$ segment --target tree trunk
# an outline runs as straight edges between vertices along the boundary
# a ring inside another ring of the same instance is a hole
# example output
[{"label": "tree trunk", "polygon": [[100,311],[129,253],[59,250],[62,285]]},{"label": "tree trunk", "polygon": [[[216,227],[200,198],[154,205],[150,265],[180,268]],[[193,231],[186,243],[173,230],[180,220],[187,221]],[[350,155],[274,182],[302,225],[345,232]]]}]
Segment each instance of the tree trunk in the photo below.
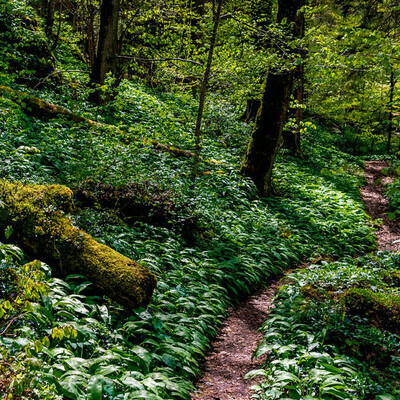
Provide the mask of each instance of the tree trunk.
[{"label": "tree trunk", "polygon": [[356,155],[357,153],[357,146],[359,138],[359,136],[356,136],[355,140],[353,144],[353,155]]},{"label": "tree trunk", "polygon": [[[296,124],[295,130],[286,132],[284,139],[284,146],[294,155],[301,155],[301,126],[303,119],[303,110],[302,106],[304,102],[304,65],[306,54],[306,49],[296,49],[295,52],[300,59],[301,57],[301,63],[296,68],[294,75],[294,84],[295,88],[294,93],[294,98],[297,103],[294,113]],[[295,17],[294,35],[299,38],[303,38],[305,33],[305,20],[303,12],[298,12]],[[301,6],[303,6],[303,2],[301,2]]]},{"label": "tree trunk", "polygon": [[284,147],[288,149],[292,155],[301,156],[301,127],[303,119],[303,107],[302,107],[304,99],[304,65],[298,65],[294,74],[294,80],[295,90],[294,97],[297,102],[296,107],[294,111],[294,117],[296,122],[294,130],[285,131],[284,138]]},{"label": "tree trunk", "polygon": [[270,182],[273,165],[276,157],[281,139],[282,129],[286,118],[293,81],[293,75],[291,71],[287,71],[280,73],[269,73],[265,84],[263,96],[261,102],[261,106],[258,112],[251,139],[249,143],[242,169],[242,174],[251,178],[262,195],[268,195],[270,187]]},{"label": "tree trunk", "polygon": [[[246,152],[242,169],[242,174],[251,178],[254,182],[261,195],[268,195],[270,190],[270,185],[272,170],[282,137],[282,132],[289,104],[290,96],[293,86],[293,68],[289,68],[281,72],[271,71],[268,73],[264,88],[263,96],[256,120],[252,135]],[[278,22],[285,22],[290,27],[291,23],[295,23],[297,13],[302,5],[302,0],[279,0]],[[288,33],[296,33],[292,26]],[[289,49],[281,57],[288,57]]]},{"label": "tree trunk", "polygon": [[[107,73],[115,74],[117,70],[118,35],[119,8],[120,4],[120,0],[103,0],[100,12],[100,25],[99,38],[96,56],[92,69],[90,79],[90,83],[95,89],[96,86],[104,84]],[[91,100],[98,102],[102,101],[99,89],[95,91],[91,96]]]},{"label": "tree trunk", "polygon": [[96,53],[95,44],[95,29],[94,27],[95,23],[95,19],[96,13],[95,8],[92,4],[88,4],[87,7],[88,14],[87,21],[87,27],[86,25],[87,33],[87,51],[90,69],[91,68],[92,70],[95,62],[95,51]]},{"label": "tree trunk", "polygon": [[53,34],[53,30],[55,18],[55,0],[48,0],[47,3],[46,11],[45,32],[47,36],[47,37],[51,38]]},{"label": "tree trunk", "polygon": [[297,73],[297,86],[296,90],[295,97],[299,106],[296,109],[296,130],[294,134],[295,138],[295,146],[294,148],[295,154],[301,154],[301,127],[303,120],[303,114],[304,92],[304,65],[303,63],[298,66]]},{"label": "tree trunk", "polygon": [[99,243],[86,233],[73,226],[70,220],[65,216],[64,212],[71,212],[74,208],[72,191],[68,187],[57,185],[46,186],[40,185],[24,185],[0,180],[0,228],[2,232],[11,225],[12,231],[10,240],[18,244],[29,254],[49,264],[60,275],[64,277],[70,274],[81,274],[86,276],[100,292],[122,304],[132,308],[147,305],[156,285],[156,278],[154,274],[134,261],[124,256],[107,246]]},{"label": "tree trunk", "polygon": [[395,85],[394,72],[393,66],[391,69],[390,82],[389,104],[389,118],[388,129],[387,150],[387,154],[390,154],[391,148],[391,142],[393,130],[393,101]]},{"label": "tree trunk", "polygon": [[194,169],[194,177],[196,174],[197,166],[200,159],[201,147],[201,126],[207,88],[209,78],[211,70],[212,59],[213,55],[220,18],[223,0],[218,0],[218,4],[216,12],[214,16],[214,22],[212,34],[208,56],[205,70],[201,87],[198,112],[195,129],[195,146]]},{"label": "tree trunk", "polygon": [[240,117],[240,121],[242,121],[248,124],[255,122],[257,114],[258,111],[261,105],[261,100],[259,99],[248,99],[247,102],[246,109],[242,116]]}]

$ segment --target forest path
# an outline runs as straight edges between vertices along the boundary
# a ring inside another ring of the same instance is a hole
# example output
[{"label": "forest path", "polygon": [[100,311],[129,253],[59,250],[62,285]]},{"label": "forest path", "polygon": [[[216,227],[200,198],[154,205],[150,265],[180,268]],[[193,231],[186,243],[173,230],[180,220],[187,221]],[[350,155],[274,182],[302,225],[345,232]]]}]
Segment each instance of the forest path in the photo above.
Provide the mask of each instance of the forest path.
[{"label": "forest path", "polygon": [[[272,300],[281,283],[278,279],[271,283],[268,288],[262,289],[249,298],[237,308],[231,310],[218,337],[212,342],[212,350],[207,356],[204,363],[204,373],[196,385],[197,389],[192,395],[192,400],[250,400],[252,382],[245,382],[243,378],[250,370],[260,368],[264,358],[250,359],[263,335],[257,329],[263,324],[272,306]],[[385,161],[366,161],[365,166],[365,173],[367,185],[360,190],[368,213],[373,220],[382,218],[383,222],[377,234],[379,249],[394,251],[400,249],[400,243],[392,245],[393,241],[400,240],[400,229],[395,222],[389,221],[386,216],[388,201],[384,194],[383,188],[387,183],[391,182],[391,178],[384,175],[381,170],[389,166]]]},{"label": "forest path", "polygon": [[269,286],[258,291],[237,308],[230,310],[221,331],[212,344],[212,351],[207,355],[204,365],[204,373],[196,385],[197,389],[192,395],[192,400],[249,400],[252,393],[250,388],[253,383],[244,381],[244,377],[250,370],[260,368],[263,361],[262,357],[252,360],[252,355],[263,336],[258,330],[265,320],[272,305],[272,300],[281,283],[277,280],[272,282]]},{"label": "forest path", "polygon": [[397,251],[400,250],[400,243],[393,244],[394,241],[400,240],[400,228],[397,221],[389,221],[386,214],[388,210],[388,200],[384,194],[384,186],[394,180],[389,176],[387,176],[382,173],[382,169],[388,167],[388,163],[384,161],[367,161],[365,164],[365,173],[367,184],[361,191],[364,202],[368,213],[372,218],[373,220],[380,219],[383,221],[377,233],[378,246],[379,250]]}]

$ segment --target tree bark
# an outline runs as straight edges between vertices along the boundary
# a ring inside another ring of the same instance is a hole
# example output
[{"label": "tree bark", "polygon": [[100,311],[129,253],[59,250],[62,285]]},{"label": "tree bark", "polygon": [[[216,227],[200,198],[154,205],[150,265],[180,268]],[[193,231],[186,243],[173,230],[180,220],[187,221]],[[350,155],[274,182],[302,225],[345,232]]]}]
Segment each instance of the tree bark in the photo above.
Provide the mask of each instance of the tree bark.
[{"label": "tree bark", "polygon": [[293,75],[291,71],[286,71],[279,73],[269,72],[265,85],[260,108],[257,115],[255,124],[242,167],[242,174],[251,178],[262,195],[268,195],[270,187],[270,182],[273,165],[276,157],[281,139],[282,131],[288,109],[293,80]]},{"label": "tree bark", "polygon": [[212,59],[213,55],[220,18],[223,0],[218,0],[218,4],[216,12],[214,16],[214,22],[212,34],[208,56],[205,70],[201,87],[198,112],[195,129],[195,146],[194,169],[194,175],[196,175],[196,171],[198,163],[200,158],[201,148],[201,126],[207,88],[209,78],[211,70]]},{"label": "tree bark", "polygon": [[[303,110],[302,106],[304,102],[304,64],[306,56],[306,49],[299,48],[294,51],[301,60],[301,64],[297,65],[294,74],[294,98],[297,103],[294,114],[296,125],[294,131],[288,131],[284,136],[284,146],[294,155],[301,156],[301,126],[303,119]],[[297,38],[303,38],[305,33],[305,20],[303,12],[299,12],[295,15],[294,32],[294,36]],[[303,6],[305,2],[301,1],[301,6]]]},{"label": "tree bark", "polygon": [[45,28],[45,32],[48,38],[51,38],[53,34],[53,30],[55,18],[55,0],[48,0],[46,6],[46,13]]},{"label": "tree bark", "polygon": [[391,70],[390,81],[389,103],[389,118],[388,129],[387,150],[387,154],[390,154],[391,148],[391,142],[393,131],[393,103],[395,84],[396,83],[394,77],[394,70],[392,66]]},{"label": "tree bark", "polygon": [[295,97],[299,106],[296,109],[296,130],[294,134],[295,139],[295,143],[294,150],[295,154],[301,154],[301,127],[303,120],[303,107],[304,99],[304,64],[302,63],[298,66],[297,73],[297,86],[296,90]]},{"label": "tree bark", "polygon": [[248,124],[255,122],[257,114],[258,111],[261,105],[261,100],[259,99],[247,99],[246,109],[242,116],[240,117],[240,121],[242,121]]},{"label": "tree bark", "polygon": [[120,303],[131,308],[146,306],[149,302],[153,291],[156,285],[156,278],[154,274],[134,261],[120,254],[109,247],[97,242],[85,232],[73,226],[70,220],[65,216],[64,212],[71,212],[74,208],[72,191],[68,187],[57,185],[46,186],[40,185],[25,185],[0,181],[0,228],[2,232],[11,225],[13,231],[9,239],[19,245],[29,254],[49,264],[60,275],[64,277],[70,274],[81,274],[86,276],[102,294],[106,295]]},{"label": "tree bark", "polygon": [[357,146],[359,138],[359,136],[356,136],[355,140],[353,144],[353,155],[356,155],[357,153]]},{"label": "tree bark", "polygon": [[[99,38],[96,56],[92,69],[90,80],[90,84],[95,88],[99,85],[103,85],[105,81],[106,75],[110,72],[115,75],[117,70],[118,35],[119,10],[120,6],[120,0],[103,0],[100,12],[100,25]],[[90,99],[97,102],[101,102],[101,95],[99,90],[95,90]]]},{"label": "tree bark", "polygon": [[[293,86],[293,78],[294,74],[293,67],[288,67],[282,71],[270,71],[267,76],[265,84],[260,108],[257,115],[255,124],[249,144],[244,159],[242,170],[243,175],[251,178],[254,182],[261,195],[265,196],[269,195],[272,170],[282,138],[282,132],[289,104],[290,96]],[[289,27],[287,32],[296,35],[296,30],[293,26],[296,22],[297,13],[300,9],[302,5],[302,0],[279,0],[277,21],[281,23],[285,22]],[[289,49],[281,57],[287,57]]]}]

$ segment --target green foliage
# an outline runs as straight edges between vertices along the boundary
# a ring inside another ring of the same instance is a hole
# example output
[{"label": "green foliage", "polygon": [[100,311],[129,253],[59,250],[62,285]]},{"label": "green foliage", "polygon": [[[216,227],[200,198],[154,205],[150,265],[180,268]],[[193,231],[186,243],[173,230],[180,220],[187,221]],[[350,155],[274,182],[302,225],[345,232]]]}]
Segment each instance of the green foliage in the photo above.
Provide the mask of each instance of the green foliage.
[{"label": "green foliage", "polygon": [[349,314],[355,314],[368,319],[372,323],[381,329],[398,333],[400,306],[400,297],[392,293],[377,293],[371,289],[357,288],[353,288],[347,291],[344,300],[346,308],[346,312]]},{"label": "green foliage", "polygon": [[276,301],[276,308],[272,311],[267,321],[263,326],[264,338],[255,352],[255,357],[268,353],[268,360],[262,369],[253,371],[246,375],[248,379],[257,376],[266,378],[260,384],[254,387],[257,399],[359,399],[355,394],[355,382],[360,379],[356,374],[356,368],[352,360],[339,354],[333,347],[325,343],[326,329],[314,329],[301,321],[298,315],[299,311],[304,307],[304,302],[298,291],[289,288],[281,292]]},{"label": "green foliage", "polygon": [[[132,194],[157,199],[157,193],[168,193],[167,197],[152,201],[155,210],[177,200],[186,207],[179,208],[174,222],[163,227],[142,218],[127,226],[110,209],[88,208],[73,216],[75,223],[118,251],[142,263],[157,274],[159,284],[148,310],[137,310],[131,313],[92,295],[87,282],[72,277],[66,282],[46,276],[44,281],[51,292],[34,302],[30,316],[35,325],[23,323],[9,332],[16,335],[1,342],[10,354],[20,357],[28,350],[40,363],[39,369],[54,392],[72,399],[105,396],[118,400],[128,393],[131,398],[187,398],[193,380],[199,371],[199,361],[209,347],[210,339],[217,331],[226,308],[249,293],[267,277],[275,274],[307,257],[330,253],[334,258],[364,252],[374,247],[374,238],[357,191],[360,180],[352,176],[361,164],[354,158],[324,146],[324,132],[320,130],[319,146],[313,146],[310,131],[309,160],[305,161],[281,157],[274,175],[274,189],[277,195],[274,199],[259,199],[251,181],[243,179],[238,173],[239,153],[235,145],[248,136],[248,127],[235,121],[235,113],[224,103],[215,102],[206,121],[201,172],[194,187],[188,171],[192,161],[177,159],[136,143],[135,137],[145,135],[189,147],[195,114],[193,105],[187,98],[157,93],[132,82],[125,82],[101,116],[103,120],[131,128],[133,134],[122,141],[106,130],[99,135],[62,120],[42,121],[26,117],[15,104],[4,119],[5,128],[0,134],[4,143],[2,176],[8,179],[76,184],[87,178],[95,180],[99,188],[132,187]],[[188,219],[195,219],[198,228],[188,236],[178,229]],[[229,127],[228,147],[223,145],[216,129]],[[94,119],[95,109],[79,110]],[[218,164],[206,162],[213,158],[219,160]],[[144,191],[143,182],[149,183]],[[330,165],[328,172],[322,169]]]},{"label": "green foliage", "polygon": [[10,85],[14,80],[31,85],[38,82],[38,79],[45,77],[54,70],[54,57],[51,53],[38,16],[34,8],[25,1],[15,0],[11,1],[3,0],[0,3],[0,64],[1,68],[0,81]]},{"label": "green foliage", "polygon": [[[374,3],[368,2],[345,2],[341,6],[335,1],[326,1],[308,9],[308,18],[310,26],[305,35],[311,57],[307,61],[306,73],[309,80],[313,81],[308,98],[308,106],[312,113],[334,121],[340,125],[350,127],[354,139],[350,140],[348,148],[352,148],[357,136],[359,142],[354,146],[356,151],[365,154],[385,151],[384,146],[379,146],[380,142],[385,141],[389,123],[389,114],[392,106],[397,107],[399,93],[397,88],[393,89],[395,101],[390,105],[389,87],[391,73],[399,75],[399,64],[396,55],[399,47],[398,20],[399,16],[397,8],[391,1]],[[396,117],[392,121],[396,130],[399,122]]]},{"label": "green foliage", "polygon": [[[343,134],[308,125],[304,133],[304,160],[280,156],[273,176],[274,198],[260,200],[251,181],[241,178],[238,167],[251,129],[237,120],[241,104],[259,92],[259,84],[269,65],[279,65],[275,49],[261,48],[256,27],[262,25],[262,45],[287,39],[280,26],[265,26],[270,13],[276,12],[271,3],[254,1],[264,14],[260,21],[239,1],[229,3],[221,27],[211,82],[211,103],[206,110],[199,175],[193,182],[191,160],[176,158],[145,145],[138,138],[149,138],[192,150],[197,102],[181,88],[196,90],[202,71],[212,13],[209,2],[197,25],[187,7],[191,2],[145,3],[139,8],[135,2],[123,4],[123,54],[163,61],[130,60],[122,69],[127,76],[142,76],[157,89],[150,89],[141,82],[123,79],[115,89],[112,76],[103,88],[115,97],[104,108],[88,104],[84,62],[77,48],[90,49],[83,20],[72,27],[67,20],[68,10],[60,16],[62,36],[54,53],[65,84],[53,90],[44,89],[34,94],[97,121],[117,125],[129,134],[119,136],[108,129],[92,131],[63,119],[43,120],[27,116],[19,105],[0,94],[0,178],[13,181],[66,184],[76,188],[89,179],[96,183],[92,204],[71,217],[75,224],[125,255],[135,259],[157,274],[159,284],[148,309],[129,311],[97,295],[84,277],[70,276],[65,281],[51,276],[48,267],[39,262],[22,265],[9,254],[20,255],[16,248],[0,247],[1,256],[6,259],[0,281],[0,343],[1,353],[0,368],[14,370],[14,394],[39,399],[188,399],[202,359],[219,327],[227,308],[253,291],[268,278],[305,259],[329,255],[332,259],[364,253],[376,247],[372,226],[364,210],[359,193],[361,160],[340,150],[348,151],[358,129],[343,129]],[[360,322],[349,314],[349,322],[343,319],[343,307],[325,313],[333,303],[332,286],[322,287],[311,279],[281,296],[273,321],[265,326],[270,339],[259,347],[259,354],[270,350],[275,361],[265,373],[270,382],[261,385],[259,396],[303,398],[353,398],[359,393],[387,393],[397,373],[397,337]],[[379,275],[360,271],[349,261],[337,276],[335,267],[322,273],[343,291],[365,282],[376,285]],[[129,201],[146,205],[147,217],[140,213],[127,224],[123,223],[124,208],[99,206],[98,196],[127,188]],[[322,82],[311,95],[311,111],[320,110],[316,104],[333,113],[335,118],[343,112],[335,96],[326,96],[328,86],[339,87],[342,81],[338,74],[326,77],[321,75]],[[390,359],[383,384],[375,383],[380,369],[369,370],[360,355],[380,340],[384,343],[381,361]],[[24,13],[35,15],[33,10],[13,0],[6,5],[14,12],[14,38],[43,37],[39,22],[34,36],[22,22]],[[16,46],[0,60],[9,70],[0,73],[2,84],[20,81],[12,62],[18,51],[27,52],[30,72],[35,61],[32,54]],[[90,10],[83,2],[76,3],[89,22],[96,19],[97,1]],[[373,93],[371,104],[377,100],[374,70],[368,77]],[[364,117],[357,104],[349,119],[360,121]],[[322,54],[312,65],[310,76],[315,81],[318,63],[325,59]],[[394,274],[383,279],[395,291]],[[346,337],[334,348],[329,340]],[[159,87],[173,87],[175,94],[163,92]],[[162,215],[162,223],[147,216]],[[191,59],[192,63],[167,58]],[[315,305],[308,300],[313,292]],[[317,278],[318,267],[311,270]],[[316,325],[326,327],[318,332]]]},{"label": "green foliage", "polygon": [[[387,276],[396,276],[400,258],[397,254],[380,253],[357,259],[346,259],[335,263],[323,261],[318,265],[311,265],[309,269],[291,274],[288,278],[290,285],[282,289],[275,301],[276,307],[264,325],[265,337],[255,355],[268,354],[268,358],[262,370],[252,373],[266,377],[266,381],[257,386],[258,398],[286,398],[297,399],[307,395],[311,398],[366,399],[397,398],[400,391],[397,381],[400,375],[399,353],[400,343],[395,320],[398,310],[398,288]],[[282,373],[283,379],[279,379]]]}]

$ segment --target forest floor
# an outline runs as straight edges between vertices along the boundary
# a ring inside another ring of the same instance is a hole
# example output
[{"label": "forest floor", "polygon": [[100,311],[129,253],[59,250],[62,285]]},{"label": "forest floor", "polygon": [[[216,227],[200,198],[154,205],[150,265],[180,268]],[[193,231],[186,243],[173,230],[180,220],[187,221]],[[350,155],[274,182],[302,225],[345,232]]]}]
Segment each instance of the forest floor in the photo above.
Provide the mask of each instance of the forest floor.
[{"label": "forest floor", "polygon": [[[274,295],[283,281],[277,280],[272,282],[268,287],[260,290],[250,297],[242,304],[229,312],[221,331],[212,344],[212,350],[206,357],[203,367],[203,373],[196,385],[196,392],[192,394],[192,400],[249,400],[252,393],[251,388],[254,382],[244,380],[244,376],[251,370],[260,368],[264,360],[263,358],[252,359],[252,355],[263,336],[258,330],[266,319],[272,306]],[[361,189],[362,197],[367,211],[373,220],[382,220],[377,233],[378,249],[383,250],[396,251],[400,250],[400,229],[396,221],[389,221],[386,215],[388,205],[388,201],[384,194],[384,186],[393,181],[391,177],[383,174],[381,170],[389,166],[386,161],[366,161],[365,168],[366,186]]]}]

